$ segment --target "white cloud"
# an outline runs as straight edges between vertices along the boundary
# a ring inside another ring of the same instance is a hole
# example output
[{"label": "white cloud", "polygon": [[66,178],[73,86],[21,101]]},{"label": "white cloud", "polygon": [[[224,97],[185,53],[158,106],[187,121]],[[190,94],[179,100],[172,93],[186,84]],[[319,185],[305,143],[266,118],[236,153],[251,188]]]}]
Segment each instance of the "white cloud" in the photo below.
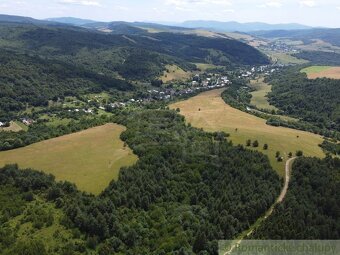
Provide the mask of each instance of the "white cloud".
[{"label": "white cloud", "polygon": [[339,6],[335,8],[339,9],[337,10],[340,10],[340,6]]},{"label": "white cloud", "polygon": [[274,1],[270,1],[263,3],[265,4],[259,5],[259,7],[264,8],[281,8],[283,5],[281,1],[279,0],[272,0]]},{"label": "white cloud", "polygon": [[214,5],[231,6],[232,4],[232,2],[227,0],[166,0],[166,4],[169,5],[181,6],[196,5]]},{"label": "white cloud", "polygon": [[303,1],[300,1],[300,6],[305,7],[315,7],[317,5],[316,1],[312,0],[307,0]]},{"label": "white cloud", "polygon": [[101,5],[98,1],[84,0],[60,0],[59,3],[64,4],[78,5],[87,6],[95,6],[100,7]]}]

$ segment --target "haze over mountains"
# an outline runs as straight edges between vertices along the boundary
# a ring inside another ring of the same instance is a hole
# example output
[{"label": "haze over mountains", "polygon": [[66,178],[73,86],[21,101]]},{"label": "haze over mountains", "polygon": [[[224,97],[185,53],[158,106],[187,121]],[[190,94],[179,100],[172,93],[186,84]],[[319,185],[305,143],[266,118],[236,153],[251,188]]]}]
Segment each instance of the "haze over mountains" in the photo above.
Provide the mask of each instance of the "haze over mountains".
[{"label": "haze over mountains", "polygon": [[311,29],[312,27],[304,25],[294,23],[282,24],[271,24],[259,22],[241,23],[233,21],[227,22],[214,21],[198,20],[194,20],[190,21],[186,21],[181,23],[168,23],[168,25],[174,25],[182,27],[191,28],[201,28],[214,30],[220,32],[232,32],[236,31],[241,32],[261,31],[278,30],[292,30],[307,29]]},{"label": "haze over mountains", "polygon": [[[311,29],[312,27],[304,25],[294,23],[282,24],[271,24],[259,22],[241,23],[233,21],[227,22],[214,21],[196,20],[192,20],[179,23],[169,22],[146,22],[148,23],[157,24],[176,27],[188,28],[193,29],[200,28],[213,30],[219,32],[232,32],[236,31],[241,32],[263,31],[276,30],[292,30]],[[87,25],[91,23],[102,23],[100,24],[111,23],[109,22],[100,22],[91,20],[81,19],[69,17],[62,17],[58,18],[50,18],[46,20],[50,21],[69,24],[76,25]],[[146,23],[144,22],[137,22],[140,23]]]}]

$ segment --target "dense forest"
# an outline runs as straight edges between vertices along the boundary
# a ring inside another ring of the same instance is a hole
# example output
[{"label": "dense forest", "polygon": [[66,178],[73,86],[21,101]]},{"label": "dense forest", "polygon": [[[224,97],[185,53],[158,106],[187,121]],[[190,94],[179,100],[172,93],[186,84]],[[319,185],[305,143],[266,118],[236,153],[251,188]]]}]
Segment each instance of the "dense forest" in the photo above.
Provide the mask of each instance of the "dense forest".
[{"label": "dense forest", "polygon": [[0,118],[4,119],[12,112],[16,112],[25,109],[27,105],[34,106],[47,106],[49,100],[57,100],[66,96],[74,96],[89,93],[102,92],[100,91],[132,90],[133,86],[125,81],[116,79],[112,77],[99,74],[81,67],[65,63],[66,62],[45,59],[38,56],[19,54],[11,51],[1,50],[0,55]]},{"label": "dense forest", "polygon": [[281,110],[286,114],[296,117],[313,124],[320,128],[325,128],[329,130],[333,130],[340,131],[340,97],[338,96],[340,93],[340,81],[338,80],[324,78],[312,79],[307,78],[306,74],[300,72],[298,67],[292,67],[275,73],[265,80],[272,85],[272,91],[269,95],[269,102]]},{"label": "dense forest", "polygon": [[304,51],[293,55],[298,58],[307,60],[311,62],[312,64],[317,65],[337,66],[340,65],[340,54],[332,52],[312,51]]},{"label": "dense forest", "polygon": [[[62,223],[69,231],[77,233],[76,229],[82,231],[72,237],[80,239],[80,247],[70,237],[68,250],[77,251],[87,249],[99,254],[217,254],[217,240],[232,238],[247,228],[271,206],[280,191],[281,181],[272,169],[266,156],[260,153],[247,150],[240,146],[233,147],[226,139],[227,135],[223,133],[206,133],[185,124],[184,118],[174,111],[164,110],[146,110],[134,112],[125,112],[116,119],[127,126],[127,130],[122,134],[122,138],[140,158],[134,166],[121,170],[118,181],[113,181],[110,185],[98,198],[78,192],[73,185],[66,183],[55,183],[52,177],[32,171],[21,171],[14,166],[0,170],[0,184],[2,188],[15,189],[20,191],[18,201],[19,209],[12,214],[10,209],[1,212],[1,230],[4,234],[0,240],[0,246],[9,254],[15,254],[22,244],[20,223],[17,228],[11,227],[16,215],[21,215],[26,206],[20,198],[24,197],[31,201],[43,199],[55,204],[55,208],[59,208],[64,216]],[[48,254],[60,254],[61,247],[40,242]],[[9,196],[5,196],[0,199],[1,204],[10,204]],[[28,235],[26,241],[39,242]]]},{"label": "dense forest", "polygon": [[[126,79],[153,79],[164,71],[166,64],[176,64],[186,71],[196,68],[190,62],[232,65],[243,65],[266,64],[270,62],[267,57],[254,48],[238,41],[224,38],[213,38],[171,33],[154,33],[132,34],[127,31],[120,34],[109,33],[109,34],[77,27],[63,26],[50,26],[9,23],[0,23],[0,29],[1,47],[36,53],[47,57],[60,59],[83,67],[92,71],[101,72],[108,75],[113,75],[118,73]],[[133,75],[133,71],[128,72],[131,68],[139,68],[146,72]],[[118,29],[122,29],[123,24]]]},{"label": "dense forest", "polygon": [[340,162],[339,158],[333,159],[329,157],[322,160],[314,158],[301,158],[294,162],[291,181],[287,195],[283,203],[277,206],[273,213],[254,233],[252,238],[259,239],[281,239],[306,240],[323,239],[338,240],[340,237],[340,196],[339,192],[340,188]]}]

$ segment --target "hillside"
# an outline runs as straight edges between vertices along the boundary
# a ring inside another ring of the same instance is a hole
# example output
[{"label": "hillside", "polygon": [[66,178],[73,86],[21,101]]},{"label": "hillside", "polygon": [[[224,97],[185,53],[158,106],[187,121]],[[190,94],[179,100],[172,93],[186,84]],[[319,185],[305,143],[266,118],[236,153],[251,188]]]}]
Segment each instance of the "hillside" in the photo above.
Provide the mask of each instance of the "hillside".
[{"label": "hillside", "polygon": [[275,73],[265,80],[272,85],[272,91],[269,95],[269,102],[281,110],[288,115],[299,118],[307,122],[312,123],[318,127],[324,129],[340,131],[340,114],[339,110],[340,100],[339,96],[340,92],[340,80],[323,78],[315,79],[308,79],[306,73],[301,73],[299,67],[292,67],[284,70],[284,71]]},{"label": "hillside", "polygon": [[[78,238],[87,238],[86,247],[92,250],[94,254],[217,254],[217,240],[232,238],[247,228],[270,207],[279,193],[281,182],[270,166],[268,160],[264,155],[239,147],[234,147],[227,141],[222,133],[207,133],[186,125],[184,119],[174,111],[164,110],[146,110],[119,116],[127,129],[121,137],[139,157],[139,161],[133,166],[122,169],[118,180],[112,182],[100,196],[96,197],[87,195],[77,191],[74,186],[68,183],[55,183],[52,177],[31,171],[19,171],[16,166],[0,169],[0,190],[7,191],[15,190],[18,208],[16,213],[9,210],[14,206],[8,196],[0,196],[0,234],[0,249],[14,253],[20,246],[22,225],[14,228],[11,223],[16,220],[16,215],[20,218],[33,211],[24,212],[27,205],[21,198],[30,193],[29,205],[34,206],[36,201],[50,201],[52,208],[57,208],[65,215],[63,219],[64,231],[73,230]],[[66,241],[61,241],[56,233],[55,243],[43,242],[42,247],[50,252],[42,254],[65,254],[52,250],[55,245],[63,247]],[[39,230],[33,224],[33,230],[23,236],[30,241]],[[78,250],[75,244],[69,247],[69,255]],[[42,218],[41,231],[45,230],[48,226]],[[56,219],[55,210],[50,210],[52,218]],[[34,213],[25,221],[32,222]],[[42,241],[42,237],[36,237],[35,241]],[[72,238],[68,238],[67,242],[73,242]],[[83,247],[81,254],[86,254]]]},{"label": "hillside", "polygon": [[[261,53],[255,49],[239,41],[222,38],[212,38],[181,34],[169,33],[156,33],[152,34],[143,29],[119,22],[110,24],[111,33],[103,33],[95,30],[65,25],[45,25],[11,22],[0,23],[0,80],[1,84],[0,103],[0,118],[10,120],[11,113],[24,110],[28,106],[46,106],[49,100],[92,93],[123,91],[127,91],[136,89],[130,84],[136,81],[145,81],[149,82],[162,76],[167,66],[176,65],[184,71],[192,71],[197,69],[193,63],[208,63],[233,67],[243,65],[268,64],[268,59]],[[18,16],[11,19],[20,21]]]},{"label": "hillside", "polygon": [[55,22],[61,23],[74,25],[79,26],[80,26],[91,23],[94,23],[98,21],[96,21],[87,19],[83,19],[71,17],[61,17],[57,18],[49,18],[45,20]]},{"label": "hillside", "polygon": [[340,46],[340,29],[310,29],[306,30],[295,30],[291,31],[283,30],[263,31],[253,32],[254,35],[266,38],[285,38],[304,41],[303,42],[306,44],[310,44],[314,42],[316,40],[321,40],[325,42],[329,43],[335,46]]},{"label": "hillside", "polygon": [[339,159],[335,159],[327,158],[323,160],[312,158],[303,158],[297,160],[293,166],[292,176],[289,190],[285,201],[275,209],[273,213],[264,224],[257,229],[252,235],[252,239],[307,240],[315,239],[320,240],[328,239],[333,240],[340,238],[340,231],[339,227],[340,221],[339,187],[340,163]]}]

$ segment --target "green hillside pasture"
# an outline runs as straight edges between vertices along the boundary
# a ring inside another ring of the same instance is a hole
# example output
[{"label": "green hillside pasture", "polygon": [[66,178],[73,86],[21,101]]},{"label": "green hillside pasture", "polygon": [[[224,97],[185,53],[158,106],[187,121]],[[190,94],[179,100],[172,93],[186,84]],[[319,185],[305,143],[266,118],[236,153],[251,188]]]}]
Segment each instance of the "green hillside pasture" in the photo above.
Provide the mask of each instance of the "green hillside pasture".
[{"label": "green hillside pasture", "polygon": [[95,194],[98,194],[106,188],[112,180],[118,178],[120,168],[124,166],[129,166],[135,163],[137,158],[129,148],[123,145],[125,144],[120,139],[120,134],[126,129],[122,126],[114,124],[107,124],[103,126],[97,127],[73,134],[60,137],[37,143],[26,147],[8,151],[0,152],[0,166],[13,163],[18,163],[21,168],[31,168],[44,171],[55,176],[57,180],[66,180],[76,184],[80,190]]}]

